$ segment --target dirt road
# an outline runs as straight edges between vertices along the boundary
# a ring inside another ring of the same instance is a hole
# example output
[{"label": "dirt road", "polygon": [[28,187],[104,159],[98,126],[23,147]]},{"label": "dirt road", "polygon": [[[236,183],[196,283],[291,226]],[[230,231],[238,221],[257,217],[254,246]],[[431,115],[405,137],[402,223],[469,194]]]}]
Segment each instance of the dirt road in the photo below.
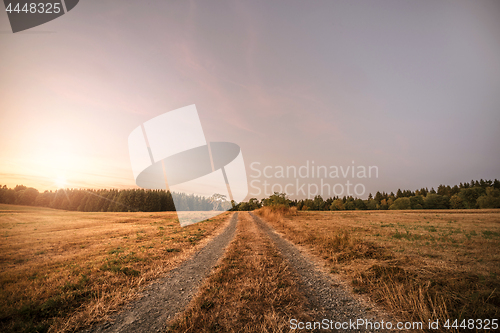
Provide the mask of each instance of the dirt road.
[{"label": "dirt road", "polygon": [[[277,255],[281,257],[293,273],[294,284],[300,287],[300,291],[308,300],[307,305],[314,316],[313,321],[319,321],[326,319],[338,322],[360,319],[378,321],[377,315],[368,309],[366,304],[347,290],[344,283],[321,271],[308,256],[302,253],[296,246],[284,239],[278,234],[264,221],[252,213],[245,212],[233,215],[227,228],[196,254],[168,275],[148,288],[141,298],[131,304],[122,312],[109,321],[85,332],[153,332],[164,331],[175,315],[179,314],[177,319],[183,316],[182,311],[187,307],[191,312],[187,317],[193,317],[193,307],[198,306],[202,297],[207,297],[206,289],[213,289],[214,281],[207,281],[207,277],[219,260],[229,255],[225,249],[234,237],[238,222],[255,225],[250,228],[238,228],[239,232],[232,242],[232,247],[243,247],[241,239],[253,239],[248,230],[257,228],[263,236],[277,251]],[[281,328],[277,331],[293,331],[287,318],[278,318],[276,326]],[[263,290],[260,294],[262,298],[269,297],[269,293]],[[195,332],[194,328],[188,329],[178,329],[183,332]],[[231,329],[220,327],[221,331],[234,331]],[[234,318],[235,309],[231,309],[232,314]],[[176,331],[174,324],[174,330],[171,326],[169,331]],[[224,274],[229,274],[226,269]]]}]

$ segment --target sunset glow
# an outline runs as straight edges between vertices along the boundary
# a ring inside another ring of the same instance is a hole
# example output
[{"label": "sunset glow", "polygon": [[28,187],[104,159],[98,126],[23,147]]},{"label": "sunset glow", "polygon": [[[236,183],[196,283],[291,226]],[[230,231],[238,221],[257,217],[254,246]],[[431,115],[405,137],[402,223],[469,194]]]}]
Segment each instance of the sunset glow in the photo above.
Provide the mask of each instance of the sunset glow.
[{"label": "sunset glow", "polygon": [[56,184],[58,188],[65,188],[66,186],[66,178],[63,176],[58,176],[60,177],[56,178],[55,183]]}]

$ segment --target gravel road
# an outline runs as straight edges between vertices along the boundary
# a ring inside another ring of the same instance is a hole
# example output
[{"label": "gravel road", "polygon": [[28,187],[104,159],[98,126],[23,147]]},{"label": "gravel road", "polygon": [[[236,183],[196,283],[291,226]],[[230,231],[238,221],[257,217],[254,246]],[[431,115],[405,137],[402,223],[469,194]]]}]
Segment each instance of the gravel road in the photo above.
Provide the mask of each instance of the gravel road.
[{"label": "gravel road", "polygon": [[224,231],[217,236],[198,252],[179,266],[171,271],[167,276],[154,283],[143,292],[140,298],[129,304],[126,309],[114,316],[107,322],[83,331],[87,333],[114,332],[139,332],[156,332],[163,331],[168,320],[184,309],[195,294],[199,286],[206,276],[211,272],[213,267],[224,252],[225,248],[234,237],[239,213],[234,213],[229,224]]}]

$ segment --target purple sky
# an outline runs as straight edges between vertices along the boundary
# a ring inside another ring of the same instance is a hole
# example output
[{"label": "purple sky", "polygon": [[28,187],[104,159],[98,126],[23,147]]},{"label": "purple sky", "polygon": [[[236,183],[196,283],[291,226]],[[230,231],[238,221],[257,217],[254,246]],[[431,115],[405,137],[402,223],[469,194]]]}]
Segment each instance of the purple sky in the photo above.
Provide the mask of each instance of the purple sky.
[{"label": "purple sky", "polygon": [[[324,179],[332,185],[345,182],[362,183],[368,192],[390,191],[459,183],[472,179],[500,179],[500,1],[422,1],[237,1],[82,1],[69,13],[55,20],[24,32],[12,34],[5,11],[0,17],[0,183],[14,186],[20,183],[40,189],[53,189],[62,184],[71,187],[127,188],[135,186],[128,154],[127,139],[130,132],[140,124],[162,113],[195,103],[208,141],[227,141],[239,144],[242,149],[249,179],[261,184],[266,179],[250,168],[251,163],[260,162],[260,169],[266,166],[302,166],[308,162],[328,166],[378,166],[379,176],[368,179]],[[295,183],[296,179],[274,179],[266,180],[272,184]],[[319,179],[301,179],[302,184],[319,183]]]}]

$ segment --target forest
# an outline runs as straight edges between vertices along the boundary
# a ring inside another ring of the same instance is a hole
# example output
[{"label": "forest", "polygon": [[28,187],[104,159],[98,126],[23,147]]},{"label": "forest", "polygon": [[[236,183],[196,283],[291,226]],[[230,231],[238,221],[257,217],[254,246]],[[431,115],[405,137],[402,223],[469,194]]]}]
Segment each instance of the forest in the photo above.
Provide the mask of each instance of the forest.
[{"label": "forest", "polygon": [[440,185],[435,189],[422,188],[414,191],[398,189],[396,193],[377,192],[374,197],[370,192],[367,200],[350,196],[338,197],[333,197],[325,199],[318,195],[313,199],[289,200],[285,193],[276,193],[261,201],[254,198],[237,205],[236,209],[242,211],[258,209],[262,206],[279,205],[295,206],[299,210],[318,210],[322,211],[329,210],[388,210],[423,209],[455,209],[500,208],[500,181],[496,179],[493,181],[480,179],[482,180],[461,183],[452,187],[448,185]]},{"label": "forest", "polygon": [[[0,187],[0,203],[36,206],[74,211],[91,212],[120,212],[139,211],[146,212],[169,211],[192,211],[227,210],[231,205],[224,196],[218,194],[208,197],[190,195],[162,190],[128,189],[121,190],[115,189],[63,189],[40,192],[35,188],[18,185],[11,189],[4,185]],[[496,179],[494,181],[481,179],[452,186],[446,185],[440,185],[435,189],[422,188],[414,191],[397,189],[396,193],[376,192],[375,197],[370,193],[367,200],[353,197],[333,197],[325,199],[318,195],[312,199],[290,200],[285,193],[276,193],[267,198],[260,200],[252,197],[248,202],[232,204],[232,210],[249,211],[265,206],[280,204],[297,207],[298,210],[373,210],[438,209],[469,209],[500,208],[500,181]],[[180,204],[175,208],[174,200]]]},{"label": "forest", "polygon": [[189,211],[224,210],[224,206],[221,201],[224,203],[225,198],[217,195],[208,198],[180,193],[175,193],[171,194],[169,191],[161,190],[129,189],[124,190],[110,189],[60,189],[56,191],[48,191],[40,192],[35,188],[18,185],[13,189],[9,188],[5,185],[0,188],[0,203],[36,206],[74,211],[91,212],[134,212],[139,211],[146,212],[169,211],[175,211],[174,196],[179,205],[178,210]]}]

